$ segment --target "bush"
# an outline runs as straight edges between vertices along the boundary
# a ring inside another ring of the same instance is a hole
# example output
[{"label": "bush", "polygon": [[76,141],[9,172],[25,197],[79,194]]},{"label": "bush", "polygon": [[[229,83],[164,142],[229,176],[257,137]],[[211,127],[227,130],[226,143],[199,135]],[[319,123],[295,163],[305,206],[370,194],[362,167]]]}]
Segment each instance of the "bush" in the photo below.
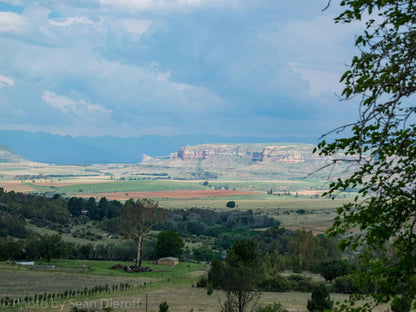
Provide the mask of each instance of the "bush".
[{"label": "bush", "polygon": [[325,284],[321,283],[313,289],[311,296],[311,300],[308,300],[307,307],[308,310],[312,312],[319,311],[323,311],[331,309],[333,305],[333,303],[330,299],[330,294],[328,289]]},{"label": "bush", "polygon": [[236,206],[236,205],[235,201],[229,201],[226,203],[226,207],[229,208],[235,208]]},{"label": "bush", "polygon": [[411,309],[412,304],[412,300],[408,298],[404,297],[395,297],[392,302],[391,305],[391,310],[394,312],[409,312]]},{"label": "bush", "polygon": [[169,306],[166,301],[162,303],[159,306],[159,312],[168,312],[169,310]]},{"label": "bush", "polygon": [[333,285],[333,291],[337,293],[349,294],[358,293],[359,289],[355,284],[354,280],[351,276],[347,275],[345,276],[340,276],[336,278],[333,282],[332,287]]},{"label": "bush", "polygon": [[307,292],[311,292],[316,286],[316,285],[312,280],[311,278],[310,278],[295,274],[293,274],[288,277],[290,288],[290,290],[294,291]]},{"label": "bush", "polygon": [[[205,275],[201,276],[200,277],[196,284],[196,287],[204,288],[208,286],[208,277]],[[211,284],[213,283],[211,282],[210,282]]]},{"label": "bush", "polygon": [[283,277],[285,276],[278,275],[271,278],[266,279],[262,282],[260,286],[262,290],[272,292],[284,292],[289,290],[290,288],[290,284],[287,278]]},{"label": "bush", "polygon": [[262,306],[256,309],[256,312],[287,312],[287,310],[283,308],[282,304],[279,302],[273,302],[273,304],[269,304],[265,306]]}]

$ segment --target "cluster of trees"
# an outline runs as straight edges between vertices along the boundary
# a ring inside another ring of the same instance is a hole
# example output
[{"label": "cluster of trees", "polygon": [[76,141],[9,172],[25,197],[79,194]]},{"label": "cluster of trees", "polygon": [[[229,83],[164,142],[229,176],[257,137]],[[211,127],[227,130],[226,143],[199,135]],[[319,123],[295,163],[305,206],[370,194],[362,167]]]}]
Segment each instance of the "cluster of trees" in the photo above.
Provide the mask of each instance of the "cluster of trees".
[{"label": "cluster of trees", "polygon": [[[137,243],[130,239],[122,240],[116,243],[99,244],[94,246],[91,243],[82,245],[64,241],[60,235],[56,234],[48,235],[49,234],[41,235],[34,233],[30,233],[26,238],[22,239],[0,238],[0,260],[34,260],[41,259],[49,261],[53,258],[82,259],[109,260],[131,261],[137,258]],[[158,234],[156,238],[152,238],[144,241],[143,244],[142,258],[146,260],[153,260],[158,258],[167,256],[182,257],[184,245],[184,243],[177,233],[167,231],[163,231]]]},{"label": "cluster of trees", "polygon": [[167,211],[167,220],[159,224],[154,228],[161,230],[171,230],[177,232],[187,232],[191,234],[212,236],[216,237],[220,234],[232,230],[244,230],[260,228],[264,228],[281,224],[278,220],[262,215],[264,216],[255,215],[252,210],[242,211],[237,211],[217,212],[207,209],[194,208],[187,210],[177,209]]},{"label": "cluster of trees", "polygon": [[296,273],[300,273],[303,271],[308,271],[318,273],[322,263],[327,261],[341,259],[341,254],[337,248],[337,240],[334,238],[329,238],[324,235],[314,235],[310,232],[303,230],[292,231],[278,226],[273,226],[256,237],[252,238],[257,242],[258,253],[264,260],[268,274],[272,275],[276,272],[281,272],[288,269],[292,270]]}]

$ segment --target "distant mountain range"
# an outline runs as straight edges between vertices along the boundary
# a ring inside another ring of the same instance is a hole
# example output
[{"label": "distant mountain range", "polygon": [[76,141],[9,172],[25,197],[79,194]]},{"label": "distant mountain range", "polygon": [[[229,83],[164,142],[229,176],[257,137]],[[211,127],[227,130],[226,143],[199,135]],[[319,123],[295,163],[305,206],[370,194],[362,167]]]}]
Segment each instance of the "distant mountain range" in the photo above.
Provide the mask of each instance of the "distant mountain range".
[{"label": "distant mountain range", "polygon": [[34,133],[23,131],[0,130],[0,144],[8,147],[16,153],[29,160],[37,162],[57,164],[77,164],[100,163],[137,163],[141,161],[144,154],[152,157],[166,155],[178,150],[179,146],[194,145],[212,143],[266,143],[273,142],[316,143],[318,138],[277,137],[273,138],[241,137],[229,137],[203,134],[189,135],[179,135],[168,137],[150,135],[137,137],[123,138],[110,136],[92,137],[76,137],[56,135],[43,132],[38,132]]}]

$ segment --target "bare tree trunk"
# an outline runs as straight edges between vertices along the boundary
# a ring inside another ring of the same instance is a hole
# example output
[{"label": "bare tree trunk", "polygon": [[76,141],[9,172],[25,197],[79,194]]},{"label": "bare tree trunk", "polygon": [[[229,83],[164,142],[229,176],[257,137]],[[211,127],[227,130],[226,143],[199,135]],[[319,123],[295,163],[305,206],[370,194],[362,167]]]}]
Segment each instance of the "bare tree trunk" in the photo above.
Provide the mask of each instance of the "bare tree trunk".
[{"label": "bare tree trunk", "polygon": [[136,265],[139,267],[141,267],[141,247],[142,239],[142,235],[139,235],[138,238],[138,248],[136,261]]}]

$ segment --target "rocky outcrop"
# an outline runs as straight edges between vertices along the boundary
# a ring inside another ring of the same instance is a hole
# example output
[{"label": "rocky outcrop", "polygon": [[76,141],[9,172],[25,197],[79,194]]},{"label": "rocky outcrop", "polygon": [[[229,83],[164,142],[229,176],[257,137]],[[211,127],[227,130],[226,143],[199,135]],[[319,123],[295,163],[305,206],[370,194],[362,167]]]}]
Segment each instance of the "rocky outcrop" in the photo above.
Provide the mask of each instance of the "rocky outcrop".
[{"label": "rocky outcrop", "polygon": [[220,155],[225,155],[229,156],[232,155],[239,155],[239,150],[238,146],[214,144],[203,144],[205,145],[188,146],[179,148],[177,153],[177,157],[183,160],[190,159],[190,160],[197,159],[205,159]]},{"label": "rocky outcrop", "polygon": [[206,159],[221,156],[232,156],[246,158],[254,162],[261,162],[268,161],[284,163],[297,163],[309,160],[317,160],[321,158],[318,155],[312,154],[313,145],[309,144],[282,144],[276,145],[254,144],[246,144],[242,145],[236,144],[204,144],[202,145],[179,147],[176,157],[183,160]]}]

